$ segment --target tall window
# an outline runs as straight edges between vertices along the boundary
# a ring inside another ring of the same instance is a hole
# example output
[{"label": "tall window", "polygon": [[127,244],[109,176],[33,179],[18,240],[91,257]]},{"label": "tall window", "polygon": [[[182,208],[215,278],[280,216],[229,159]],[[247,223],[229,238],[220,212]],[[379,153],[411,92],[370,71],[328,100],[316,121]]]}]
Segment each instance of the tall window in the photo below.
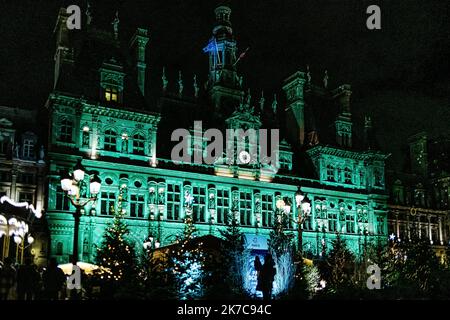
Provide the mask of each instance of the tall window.
[{"label": "tall window", "polygon": [[217,222],[220,224],[229,222],[227,220],[229,209],[229,192],[228,190],[224,190],[218,189],[217,192],[217,198],[216,196],[217,202]]},{"label": "tall window", "polygon": [[351,184],[352,182],[352,172],[350,168],[348,167],[347,166],[344,170],[344,182],[348,184]]},{"label": "tall window", "polygon": [[273,202],[273,195],[262,195],[261,199],[262,201],[261,205],[262,213],[262,226],[267,227],[271,227],[273,224],[273,213],[274,209]]},{"label": "tall window", "polygon": [[193,195],[194,199],[193,208],[193,218],[195,222],[205,222],[205,206],[206,192],[206,188],[204,187],[193,187]]},{"label": "tall window", "polygon": [[30,139],[24,139],[23,142],[23,158],[25,159],[29,159],[34,157],[34,141]]},{"label": "tall window", "polygon": [[327,181],[335,181],[335,171],[334,166],[330,165],[327,165],[326,170],[326,177]]},{"label": "tall window", "polygon": [[145,200],[143,195],[131,195],[130,202],[130,216],[133,217],[143,218],[144,216],[144,210]]},{"label": "tall window", "polygon": [[252,202],[252,194],[249,192],[241,192],[240,195],[240,221],[241,225],[251,225]]},{"label": "tall window", "polygon": [[20,192],[19,195],[19,202],[26,202],[30,204],[33,204],[33,193],[31,192]]},{"label": "tall window", "polygon": [[337,230],[337,213],[335,212],[328,214],[328,220],[329,228],[328,228],[330,232],[336,232]]},{"label": "tall window", "polygon": [[180,186],[176,184],[169,184],[167,187],[167,218],[170,220],[179,220],[180,203],[181,195]]},{"label": "tall window", "polygon": [[105,99],[106,101],[110,101],[117,102],[118,100],[118,96],[117,89],[115,88],[107,87],[105,90]]},{"label": "tall window", "polygon": [[133,152],[134,154],[143,155],[145,154],[144,150],[145,142],[145,138],[144,136],[140,134],[137,134],[133,136]]},{"label": "tall window", "polygon": [[117,143],[116,144],[117,137],[117,133],[113,130],[107,130],[105,131],[104,144],[104,149],[108,151],[117,151],[116,147]]},{"label": "tall window", "polygon": [[99,212],[103,215],[113,215],[114,212],[116,196],[114,192],[102,192],[101,195],[101,212]]},{"label": "tall window", "polygon": [[59,140],[65,142],[72,142],[72,136],[73,126],[73,122],[70,120],[66,118],[63,118],[60,125],[60,131]]},{"label": "tall window", "polygon": [[58,210],[63,210],[68,211],[70,208],[69,201],[68,197],[66,197],[61,187],[57,187],[56,194],[56,198],[55,209]]},{"label": "tall window", "polygon": [[346,214],[346,232],[349,233],[355,233],[355,216],[352,214]]}]

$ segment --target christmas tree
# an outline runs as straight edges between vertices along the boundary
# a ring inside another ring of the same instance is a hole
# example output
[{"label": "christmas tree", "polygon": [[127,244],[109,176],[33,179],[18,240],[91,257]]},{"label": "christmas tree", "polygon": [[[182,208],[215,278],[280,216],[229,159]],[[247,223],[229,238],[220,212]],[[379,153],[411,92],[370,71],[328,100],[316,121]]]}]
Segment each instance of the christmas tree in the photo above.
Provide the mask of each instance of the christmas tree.
[{"label": "christmas tree", "polygon": [[268,244],[269,250],[276,265],[276,272],[274,282],[275,282],[273,294],[277,295],[286,293],[291,290],[294,284],[296,268],[294,264],[294,247],[292,241],[293,235],[286,232],[288,225],[289,219],[287,215],[283,210],[284,204],[284,200],[279,200],[282,204],[276,206],[282,208],[275,212],[275,217],[274,224],[269,236]]},{"label": "christmas tree", "polygon": [[97,248],[96,263],[100,267],[96,273],[96,277],[102,288],[102,291],[106,296],[113,295],[122,289],[128,287],[135,281],[136,271],[136,258],[133,246],[127,241],[126,236],[130,232],[123,218],[125,212],[122,207],[122,197],[119,196],[118,208],[114,213],[114,218],[112,222],[107,225],[101,246]]},{"label": "christmas tree", "polygon": [[175,244],[169,255],[169,264],[168,271],[173,275],[178,299],[182,300],[193,299],[200,299],[203,295],[203,287],[204,271],[203,269],[205,258],[202,251],[202,242],[198,243],[195,247],[191,244],[195,237],[196,229],[193,222],[192,215],[192,198],[189,198],[189,201],[185,207],[186,217],[184,221],[184,229],[183,234],[178,236]]}]

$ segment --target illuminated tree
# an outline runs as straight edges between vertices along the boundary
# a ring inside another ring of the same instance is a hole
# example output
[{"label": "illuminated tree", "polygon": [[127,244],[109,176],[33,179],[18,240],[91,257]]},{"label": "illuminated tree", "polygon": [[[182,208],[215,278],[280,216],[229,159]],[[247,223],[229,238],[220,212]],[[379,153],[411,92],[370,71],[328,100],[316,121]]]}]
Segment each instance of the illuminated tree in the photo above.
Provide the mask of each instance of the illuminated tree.
[{"label": "illuminated tree", "polygon": [[191,207],[188,203],[186,209],[186,217],[184,221],[184,229],[183,234],[178,236],[174,247],[169,254],[168,271],[173,275],[177,298],[181,300],[194,299],[198,299],[202,297],[204,292],[203,282],[204,278],[204,264],[205,258],[202,251],[202,244],[201,242],[193,246],[192,242],[195,238],[196,229],[193,222]]}]

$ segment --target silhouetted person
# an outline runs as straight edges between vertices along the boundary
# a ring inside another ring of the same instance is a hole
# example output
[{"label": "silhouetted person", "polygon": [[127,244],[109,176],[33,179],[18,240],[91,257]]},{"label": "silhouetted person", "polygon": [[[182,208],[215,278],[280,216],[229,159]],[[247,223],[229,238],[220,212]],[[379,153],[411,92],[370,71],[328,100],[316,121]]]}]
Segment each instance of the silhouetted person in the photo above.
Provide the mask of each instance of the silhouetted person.
[{"label": "silhouetted person", "polygon": [[256,291],[260,291],[262,290],[261,285],[261,281],[260,276],[262,268],[262,264],[260,259],[258,255],[256,255],[254,262],[254,267],[257,274],[257,282]]},{"label": "silhouetted person", "polygon": [[64,273],[58,266],[55,258],[51,258],[48,265],[47,269],[43,272],[43,281],[45,297],[50,300],[57,300],[59,293],[63,286],[66,282],[66,277]]},{"label": "silhouetted person", "polygon": [[261,282],[261,287],[263,294],[263,299],[268,301],[271,297],[273,285],[274,278],[276,273],[275,265],[273,261],[272,256],[268,253],[265,257],[260,276]]},{"label": "silhouetted person", "polygon": [[16,269],[14,268],[12,259],[8,257],[6,257],[4,261],[4,264],[0,272],[0,300],[7,300],[11,289],[14,285],[16,281]]},{"label": "silhouetted person", "polygon": [[40,275],[32,264],[31,258],[26,258],[25,263],[18,268],[17,275],[17,290],[18,300],[32,300],[37,286],[40,280]]}]

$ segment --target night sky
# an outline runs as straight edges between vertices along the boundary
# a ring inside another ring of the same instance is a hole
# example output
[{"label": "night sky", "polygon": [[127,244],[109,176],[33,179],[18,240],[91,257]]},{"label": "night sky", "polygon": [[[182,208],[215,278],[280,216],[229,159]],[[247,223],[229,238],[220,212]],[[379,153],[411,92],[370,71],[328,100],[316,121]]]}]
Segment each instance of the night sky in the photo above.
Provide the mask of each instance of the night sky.
[{"label": "night sky", "polygon": [[[240,50],[250,47],[248,54],[240,63],[239,70],[244,76],[244,85],[252,89],[253,97],[259,97],[261,88],[266,92],[266,101],[273,92],[281,92],[282,80],[297,70],[304,70],[308,63],[311,68],[313,82],[321,83],[324,70],[328,70],[330,87],[348,82],[353,87],[352,110],[357,131],[365,113],[372,116],[380,145],[387,152],[394,153],[390,161],[399,169],[403,166],[402,153],[409,135],[425,130],[431,135],[450,134],[450,21],[450,2],[443,0],[366,1],[362,0],[289,0],[238,1],[184,0],[90,1],[100,3],[105,21],[111,21],[118,4],[122,28],[126,37],[130,36],[136,26],[149,28],[150,40],[147,51],[149,79],[159,89],[162,65],[168,69],[169,81],[173,82],[179,69],[188,76],[196,73],[201,82],[206,80],[207,60],[202,51],[211,35],[215,6],[225,3],[231,7],[233,28]],[[85,6],[85,1],[19,0],[1,0],[0,5],[0,104],[28,108],[41,108],[52,88],[55,44],[52,34],[59,7],[70,4]],[[382,14],[382,30],[371,31],[366,28],[366,7],[372,4],[379,4]]]}]

